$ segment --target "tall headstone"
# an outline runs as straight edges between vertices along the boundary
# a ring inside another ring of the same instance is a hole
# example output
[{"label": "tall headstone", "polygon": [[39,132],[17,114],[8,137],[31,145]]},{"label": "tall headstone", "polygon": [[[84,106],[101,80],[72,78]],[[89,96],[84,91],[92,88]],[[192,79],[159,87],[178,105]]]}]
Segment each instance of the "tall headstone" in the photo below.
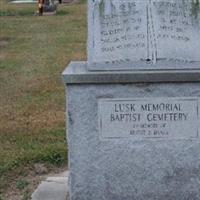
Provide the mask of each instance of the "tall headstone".
[{"label": "tall headstone", "polygon": [[69,184],[70,200],[196,200],[200,200],[200,73],[200,0],[88,0],[88,62],[72,62],[63,73],[63,80],[66,86],[67,120],[67,131],[69,154],[70,179]]},{"label": "tall headstone", "polygon": [[200,53],[199,49],[200,43],[199,37],[200,31],[200,26],[199,3],[195,0],[142,0],[90,0],[88,3],[88,9],[89,13],[88,18],[89,23],[88,48],[88,64],[89,70],[114,70],[118,69],[122,70],[147,69],[174,69],[173,63],[181,63],[184,65],[175,67],[182,69],[187,67],[186,63],[192,63],[191,68],[199,68],[200,64]]}]

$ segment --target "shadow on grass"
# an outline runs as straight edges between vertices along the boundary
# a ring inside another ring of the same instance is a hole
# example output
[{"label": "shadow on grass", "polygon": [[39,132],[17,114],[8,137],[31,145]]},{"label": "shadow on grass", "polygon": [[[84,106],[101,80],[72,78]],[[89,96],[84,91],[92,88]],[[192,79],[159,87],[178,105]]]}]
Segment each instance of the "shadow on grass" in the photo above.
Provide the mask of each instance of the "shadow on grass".
[{"label": "shadow on grass", "polygon": [[[13,10],[9,10],[3,11],[0,10],[0,15],[1,17],[6,16],[32,16],[36,15],[36,10],[35,12],[32,10],[25,10],[17,11],[17,12]],[[64,10],[58,10],[56,14],[56,15],[61,16],[68,15],[69,13],[68,11]]]},{"label": "shadow on grass", "polygon": [[27,10],[17,11],[17,12],[13,10],[8,10],[4,11],[0,11],[0,16],[33,16],[35,13],[31,10]]}]

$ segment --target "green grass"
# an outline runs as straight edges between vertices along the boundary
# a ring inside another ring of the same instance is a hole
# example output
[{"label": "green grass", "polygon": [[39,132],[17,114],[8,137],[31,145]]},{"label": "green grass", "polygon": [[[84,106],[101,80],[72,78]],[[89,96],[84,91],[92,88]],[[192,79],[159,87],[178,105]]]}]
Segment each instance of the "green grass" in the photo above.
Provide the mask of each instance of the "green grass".
[{"label": "green grass", "polygon": [[21,190],[25,189],[28,185],[28,182],[27,181],[23,179],[19,179],[16,183],[16,187],[20,190]]},{"label": "green grass", "polygon": [[27,4],[14,5],[9,4],[1,0],[0,15],[1,13],[0,22],[1,29],[0,36],[0,46],[1,50],[0,55],[0,189],[0,195],[8,187],[10,175],[16,171],[34,163],[41,162],[58,166],[65,164],[67,159],[66,153],[65,126],[65,103],[64,88],[61,79],[61,73],[70,60],[86,60],[86,5],[84,1],[80,4],[67,6],[59,4],[57,16],[34,16],[36,9],[36,4],[26,5]]}]

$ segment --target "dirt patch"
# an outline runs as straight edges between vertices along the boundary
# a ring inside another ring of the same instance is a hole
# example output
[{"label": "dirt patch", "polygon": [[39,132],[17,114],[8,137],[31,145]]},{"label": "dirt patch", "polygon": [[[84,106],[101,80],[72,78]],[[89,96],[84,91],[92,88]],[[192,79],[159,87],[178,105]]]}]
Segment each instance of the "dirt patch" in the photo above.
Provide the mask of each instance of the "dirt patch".
[{"label": "dirt patch", "polygon": [[0,48],[3,48],[7,46],[8,45],[8,41],[2,40],[0,40]]},{"label": "dirt patch", "polygon": [[10,38],[9,38],[4,37],[0,38],[0,48],[4,48],[9,44]]},{"label": "dirt patch", "polygon": [[[39,174],[35,168],[35,166],[30,166],[23,169],[19,169],[22,171],[22,175],[21,175],[17,177],[13,174],[13,177],[9,177],[10,181],[9,187],[5,189],[2,194],[2,197],[0,195],[0,199],[2,198],[2,200],[31,200],[31,194],[33,193],[40,183],[42,181],[46,180],[46,178],[50,176],[54,176],[63,172],[66,171],[67,167],[62,167],[58,168],[54,167],[49,167],[45,166],[45,168],[48,168],[48,173],[44,174],[45,173]],[[40,165],[44,165],[42,164],[37,164]]]}]

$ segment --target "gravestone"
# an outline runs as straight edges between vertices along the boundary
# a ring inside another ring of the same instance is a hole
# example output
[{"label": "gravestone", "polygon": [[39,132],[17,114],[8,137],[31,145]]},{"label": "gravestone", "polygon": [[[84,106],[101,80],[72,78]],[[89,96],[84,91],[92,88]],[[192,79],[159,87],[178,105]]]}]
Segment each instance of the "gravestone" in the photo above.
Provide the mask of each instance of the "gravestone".
[{"label": "gravestone", "polygon": [[69,166],[70,172],[69,191],[71,200],[196,200],[200,200],[200,115],[200,6],[199,1],[193,0],[88,0],[88,62],[71,62],[63,73],[63,80],[66,86],[67,120],[67,133],[69,153]]},{"label": "gravestone", "polygon": [[57,7],[57,3],[53,0],[45,0],[44,9],[44,15],[47,15],[56,14]]},{"label": "gravestone", "polygon": [[[106,0],[95,0],[93,1],[89,1],[88,9],[89,13],[88,18],[89,23],[88,56],[88,64],[90,70],[102,70],[149,69],[175,69],[173,68],[180,69],[187,68],[187,62],[191,63],[190,68],[199,68],[200,62],[200,53],[199,49],[200,43],[199,37],[200,29],[200,14],[194,8],[199,7],[199,3],[194,4],[193,0],[168,0],[163,1],[155,0]],[[178,62],[182,62],[182,65],[173,65]]]}]

